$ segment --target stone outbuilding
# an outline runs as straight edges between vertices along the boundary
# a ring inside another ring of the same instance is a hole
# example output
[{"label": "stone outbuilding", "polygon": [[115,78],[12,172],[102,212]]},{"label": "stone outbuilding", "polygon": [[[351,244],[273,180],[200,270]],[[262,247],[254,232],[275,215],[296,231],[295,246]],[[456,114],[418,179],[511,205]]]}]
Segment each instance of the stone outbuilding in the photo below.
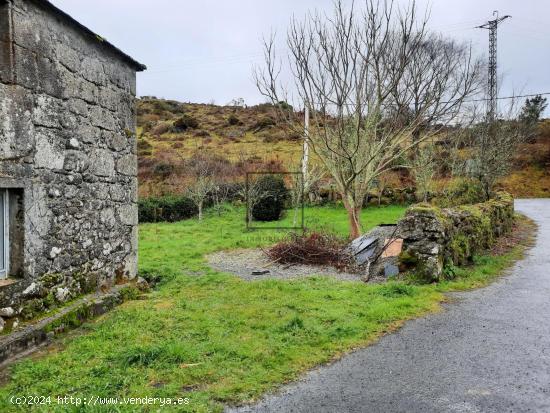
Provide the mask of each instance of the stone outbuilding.
[{"label": "stone outbuilding", "polygon": [[45,0],[0,0],[0,327],[11,318],[28,319],[45,310],[84,293],[135,278],[137,268],[137,168],[135,122],[136,73],[146,68]]}]

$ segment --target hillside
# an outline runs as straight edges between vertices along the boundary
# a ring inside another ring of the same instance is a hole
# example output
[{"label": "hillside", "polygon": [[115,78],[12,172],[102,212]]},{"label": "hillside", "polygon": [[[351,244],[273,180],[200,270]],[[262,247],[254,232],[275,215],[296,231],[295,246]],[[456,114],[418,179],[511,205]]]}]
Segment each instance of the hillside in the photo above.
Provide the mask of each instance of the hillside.
[{"label": "hillside", "polygon": [[[263,169],[292,170],[298,167],[301,156],[302,143],[300,134],[289,130],[284,123],[278,122],[273,115],[273,107],[268,104],[247,107],[243,106],[219,106],[211,104],[184,103],[150,97],[143,97],[137,101],[138,125],[138,150],[140,169],[140,196],[147,196],[151,194],[151,187],[162,193],[171,189],[163,190],[163,181],[166,177],[163,167],[180,159],[188,159],[198,152],[206,152],[237,165],[240,171],[252,169]],[[501,187],[518,197],[550,197],[550,119],[539,123],[538,137],[532,142],[521,146],[515,158],[513,171],[501,183]],[[403,176],[392,178],[393,185],[403,185]]]},{"label": "hillside", "polygon": [[[273,110],[272,106],[267,104],[248,107],[185,103],[151,98],[138,99],[138,134],[140,138],[140,156],[148,156],[155,152],[166,150],[174,150],[185,156],[199,149],[212,151],[234,161],[241,159],[249,155],[263,157],[268,154],[283,161],[299,160],[300,156],[296,151],[300,149],[300,135],[289,131],[272,116]],[[261,151],[257,145],[261,143]]]}]

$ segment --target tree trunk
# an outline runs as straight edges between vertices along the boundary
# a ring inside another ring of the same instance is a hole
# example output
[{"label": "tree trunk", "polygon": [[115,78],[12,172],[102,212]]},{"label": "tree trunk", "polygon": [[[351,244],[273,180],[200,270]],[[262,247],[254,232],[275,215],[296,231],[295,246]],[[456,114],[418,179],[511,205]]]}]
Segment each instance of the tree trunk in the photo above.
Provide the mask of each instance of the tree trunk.
[{"label": "tree trunk", "polygon": [[344,205],[348,214],[350,239],[354,239],[360,236],[361,232],[360,215],[361,207],[356,206],[353,204],[348,202],[344,202]]},{"label": "tree trunk", "polygon": [[219,216],[221,216],[221,201],[218,196],[217,193],[214,197],[214,202],[218,217]]},{"label": "tree trunk", "polygon": [[[421,131],[418,127],[414,129],[412,133],[412,139],[413,143],[418,144],[419,141],[421,140]],[[415,152],[415,156],[419,148],[419,146],[417,145],[416,144],[414,148]]]},{"label": "tree trunk", "polygon": [[348,211],[348,215],[350,222],[350,233],[351,239],[355,239],[361,235],[360,213],[360,208],[355,208],[350,211]]},{"label": "tree trunk", "polygon": [[198,204],[198,220],[201,221],[202,221],[202,214],[203,204],[204,203],[200,202]]},{"label": "tree trunk", "polygon": [[482,178],[481,180],[483,191],[485,196],[485,200],[488,201],[491,197],[492,193],[491,188],[492,186],[490,182],[486,179]]}]

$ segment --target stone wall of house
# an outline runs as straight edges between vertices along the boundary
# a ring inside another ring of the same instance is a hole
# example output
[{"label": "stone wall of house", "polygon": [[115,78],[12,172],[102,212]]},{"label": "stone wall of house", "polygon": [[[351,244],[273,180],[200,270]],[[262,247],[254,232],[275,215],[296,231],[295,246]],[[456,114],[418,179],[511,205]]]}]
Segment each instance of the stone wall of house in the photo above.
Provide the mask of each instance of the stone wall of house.
[{"label": "stone wall of house", "polygon": [[137,261],[137,171],[135,125],[135,68],[112,49],[103,45],[100,37],[93,38],[35,1],[13,0],[12,5],[0,0],[0,187],[18,188],[22,209],[23,247],[20,283],[12,291],[0,292],[0,309],[8,307],[28,318],[50,306],[99,287],[107,287],[118,280],[135,278]]},{"label": "stone wall of house", "polygon": [[512,227],[514,218],[514,200],[508,193],[497,193],[495,198],[483,203],[461,206],[453,208],[440,208],[427,204],[414,205],[408,209],[405,216],[398,224],[398,232],[403,241],[403,249],[399,259],[403,269],[413,271],[427,281],[437,281],[442,277],[445,266],[465,264],[477,254],[490,247],[498,237],[510,231]]}]

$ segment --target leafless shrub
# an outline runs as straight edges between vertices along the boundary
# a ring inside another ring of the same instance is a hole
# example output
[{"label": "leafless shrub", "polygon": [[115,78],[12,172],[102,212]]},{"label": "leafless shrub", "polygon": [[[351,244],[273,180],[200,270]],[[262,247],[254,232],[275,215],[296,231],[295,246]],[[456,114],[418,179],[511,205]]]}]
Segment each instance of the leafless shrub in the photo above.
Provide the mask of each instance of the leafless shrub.
[{"label": "leafless shrub", "polygon": [[208,131],[201,129],[194,131],[193,135],[197,137],[206,137],[206,138],[210,137],[210,133]]},{"label": "leafless shrub", "polygon": [[386,171],[380,174],[373,182],[375,184],[377,196],[377,201],[379,207],[382,203],[382,198],[386,190],[389,186],[393,178],[390,171]]},{"label": "leafless shrub", "polygon": [[[186,175],[191,181],[186,190],[186,194],[195,204],[198,210],[198,219],[202,220],[204,206],[208,197],[215,193],[221,182],[224,178],[228,176],[228,170],[232,166],[226,159],[213,155],[197,152],[190,158],[183,162],[183,169]],[[219,203],[224,201],[220,198],[223,194],[219,193],[216,199]]]},{"label": "leafless shrub", "polygon": [[[482,187],[486,200],[492,196],[497,181],[510,172],[520,145],[528,140],[530,135],[529,126],[517,118],[516,101],[512,100],[509,104],[507,111],[500,114],[499,118],[492,122],[488,122],[479,107],[472,114],[470,126],[465,128],[457,135],[454,159],[454,175],[468,177],[477,180]],[[460,151],[460,147],[465,148]]]},{"label": "leafless shrub", "polygon": [[244,137],[245,133],[246,132],[242,129],[238,128],[234,129],[224,130],[223,136],[229,139],[233,140]]},{"label": "leafless shrub", "polygon": [[424,145],[420,145],[415,152],[409,166],[415,181],[417,200],[421,202],[427,202],[429,193],[432,191],[433,181],[437,167],[436,154],[434,145],[430,142],[429,142]]},{"label": "leafless shrub", "polygon": [[[294,173],[289,175],[290,179],[289,191],[291,204],[293,211],[293,226],[297,226],[297,220],[300,207],[306,201],[310,195],[325,176],[326,172],[323,167],[313,165],[308,171],[307,174],[299,173]],[[296,165],[290,168],[291,171],[296,171],[300,170],[300,166]]]}]

